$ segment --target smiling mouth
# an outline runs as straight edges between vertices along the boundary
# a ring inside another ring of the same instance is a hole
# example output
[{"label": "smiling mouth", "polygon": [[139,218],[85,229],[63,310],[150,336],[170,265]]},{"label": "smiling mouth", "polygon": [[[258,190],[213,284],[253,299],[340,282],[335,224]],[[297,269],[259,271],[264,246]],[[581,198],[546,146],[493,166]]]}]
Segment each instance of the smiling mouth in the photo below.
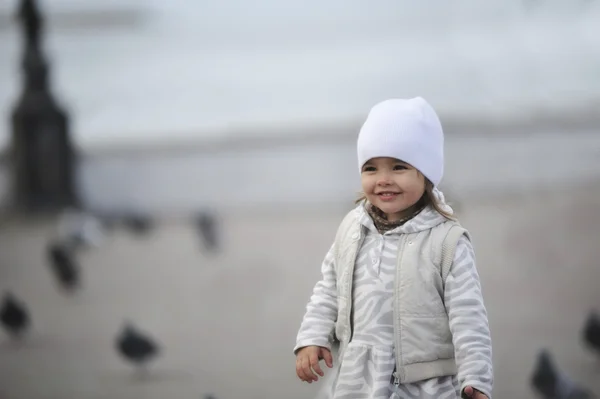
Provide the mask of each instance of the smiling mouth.
[{"label": "smiling mouth", "polygon": [[380,192],[382,193],[378,193],[377,195],[381,201],[392,201],[396,199],[396,197],[401,193],[391,192]]}]

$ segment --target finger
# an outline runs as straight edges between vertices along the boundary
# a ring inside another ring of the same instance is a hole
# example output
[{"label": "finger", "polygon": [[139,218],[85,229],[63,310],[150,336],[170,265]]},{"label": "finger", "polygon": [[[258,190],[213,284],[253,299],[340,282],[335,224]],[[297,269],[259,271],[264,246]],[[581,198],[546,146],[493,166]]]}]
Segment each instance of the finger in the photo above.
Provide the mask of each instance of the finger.
[{"label": "finger", "polygon": [[474,389],[474,397],[477,399],[488,399],[488,398],[485,394],[480,391],[476,389]]},{"label": "finger", "polygon": [[[324,374],[320,367],[319,362],[319,358],[318,353],[312,353],[310,357],[310,364],[312,368],[318,375],[323,376]],[[318,376],[317,378],[315,374],[315,380],[318,380]]]},{"label": "finger", "polygon": [[465,388],[465,392],[469,398],[470,397],[477,399],[488,399],[487,396],[477,389],[472,387],[473,386],[469,386]]},{"label": "finger", "polygon": [[296,372],[298,377],[303,381],[305,381],[305,378],[304,373],[302,368],[301,357],[299,357],[296,361]]},{"label": "finger", "polygon": [[314,376],[310,367],[310,362],[309,357],[307,354],[302,360],[301,369],[302,367],[302,372],[304,376],[304,381],[311,383],[313,380]]},{"label": "finger", "polygon": [[333,361],[331,353],[328,349],[324,348],[323,348],[321,352],[321,353],[326,364],[329,368],[332,368],[333,366]]},{"label": "finger", "polygon": [[311,383],[314,379],[316,377],[312,371],[310,364],[309,356],[305,356],[302,360],[302,370],[304,374],[306,382]]}]

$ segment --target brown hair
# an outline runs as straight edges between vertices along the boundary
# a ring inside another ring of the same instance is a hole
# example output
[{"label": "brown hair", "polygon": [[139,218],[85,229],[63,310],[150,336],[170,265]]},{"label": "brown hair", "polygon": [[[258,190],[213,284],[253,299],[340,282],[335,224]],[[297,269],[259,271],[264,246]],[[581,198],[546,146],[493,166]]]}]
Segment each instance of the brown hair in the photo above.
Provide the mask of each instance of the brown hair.
[{"label": "brown hair", "polygon": [[[453,216],[447,212],[443,210],[433,194],[434,187],[432,183],[425,177],[425,191],[422,197],[417,203],[417,207],[423,208],[430,205],[430,206],[447,219],[452,220],[456,220]],[[359,192],[359,198],[354,202],[357,204],[367,200],[364,192]]]}]

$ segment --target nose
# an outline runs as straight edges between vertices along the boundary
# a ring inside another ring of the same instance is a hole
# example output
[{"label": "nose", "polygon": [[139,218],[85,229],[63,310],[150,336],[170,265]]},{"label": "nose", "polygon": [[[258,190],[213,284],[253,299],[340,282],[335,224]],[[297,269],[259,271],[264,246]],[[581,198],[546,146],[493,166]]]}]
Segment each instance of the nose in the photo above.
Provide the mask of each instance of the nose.
[{"label": "nose", "polygon": [[392,183],[391,178],[391,174],[386,171],[380,171],[382,172],[378,173],[377,180],[377,184],[381,186],[387,186],[391,184]]}]

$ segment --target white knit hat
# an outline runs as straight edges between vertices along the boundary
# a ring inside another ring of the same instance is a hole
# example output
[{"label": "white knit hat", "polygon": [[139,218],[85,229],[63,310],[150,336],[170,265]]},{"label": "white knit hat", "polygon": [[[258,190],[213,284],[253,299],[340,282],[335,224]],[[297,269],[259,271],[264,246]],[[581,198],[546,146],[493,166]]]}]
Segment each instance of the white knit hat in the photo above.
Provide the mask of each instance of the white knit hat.
[{"label": "white knit hat", "polygon": [[389,99],[375,105],[371,110],[359,133],[357,146],[359,171],[368,160],[378,157],[389,157],[396,158],[411,165],[416,168],[436,186],[441,182],[444,169],[444,156],[443,152],[444,140],[442,126],[436,113],[426,100],[420,97],[409,99]]}]

